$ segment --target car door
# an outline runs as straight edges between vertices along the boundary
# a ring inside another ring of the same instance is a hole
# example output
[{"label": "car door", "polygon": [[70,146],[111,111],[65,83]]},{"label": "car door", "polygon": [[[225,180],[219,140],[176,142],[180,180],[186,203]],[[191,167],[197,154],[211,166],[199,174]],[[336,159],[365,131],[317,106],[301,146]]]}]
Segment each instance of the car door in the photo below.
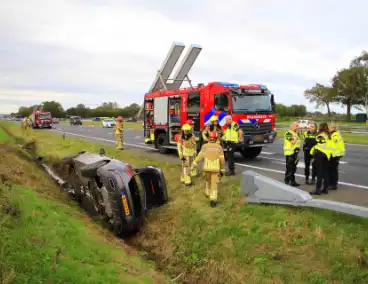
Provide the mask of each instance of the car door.
[{"label": "car door", "polygon": [[138,167],[133,169],[135,173],[139,176],[141,182],[145,193],[146,210],[150,210],[150,209],[164,205],[168,200],[167,188],[165,179],[162,170],[153,166],[146,166],[142,167]]}]

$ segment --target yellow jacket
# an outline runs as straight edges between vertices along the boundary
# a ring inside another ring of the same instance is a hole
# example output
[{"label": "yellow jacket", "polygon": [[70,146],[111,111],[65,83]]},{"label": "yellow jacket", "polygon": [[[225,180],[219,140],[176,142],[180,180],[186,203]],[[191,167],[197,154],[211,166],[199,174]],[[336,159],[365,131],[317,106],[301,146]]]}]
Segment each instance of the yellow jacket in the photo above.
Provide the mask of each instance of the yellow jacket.
[{"label": "yellow jacket", "polygon": [[[284,136],[284,145],[283,147],[285,156],[290,156],[294,154],[295,149],[300,149],[300,140],[299,136],[295,131],[291,130],[290,130],[286,132]],[[293,145],[292,141],[296,141],[295,142]]]},{"label": "yellow jacket", "polygon": [[334,150],[333,143],[329,138],[327,134],[323,133],[319,133],[316,138],[317,144],[310,150],[311,155],[314,155],[315,151],[317,150],[325,154],[328,159],[328,161],[331,157]]},{"label": "yellow jacket", "polygon": [[195,136],[192,136],[188,139],[183,139],[181,136],[177,144],[177,146],[178,154],[180,158],[185,157],[194,157],[196,154],[196,141]]},{"label": "yellow jacket", "polygon": [[123,134],[123,122],[118,121],[116,124],[114,130],[115,128],[115,134]]},{"label": "yellow jacket", "polygon": [[332,144],[331,144],[333,148],[332,157],[343,157],[345,154],[345,146],[344,141],[341,135],[338,131],[336,131],[331,133],[331,138]]},{"label": "yellow jacket", "polygon": [[204,160],[203,170],[206,172],[221,172],[225,171],[225,162],[223,149],[221,145],[217,143],[208,143],[203,145],[201,150],[197,157],[196,158],[193,163],[193,167],[196,167],[201,160]]}]

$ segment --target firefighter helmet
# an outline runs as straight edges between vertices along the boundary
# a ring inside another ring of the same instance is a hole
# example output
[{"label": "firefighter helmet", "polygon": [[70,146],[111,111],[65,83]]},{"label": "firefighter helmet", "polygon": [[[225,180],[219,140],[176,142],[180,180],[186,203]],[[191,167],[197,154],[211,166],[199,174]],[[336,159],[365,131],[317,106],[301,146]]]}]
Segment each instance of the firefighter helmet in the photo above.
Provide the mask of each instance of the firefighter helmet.
[{"label": "firefighter helmet", "polygon": [[185,124],[182,126],[182,130],[185,131],[190,131],[191,130],[191,126],[189,124]]},{"label": "firefighter helmet", "polygon": [[192,125],[190,124],[194,124],[194,121],[192,120],[187,120],[186,123],[187,124]]},{"label": "firefighter helmet", "polygon": [[122,116],[118,116],[117,119],[119,121],[123,121],[123,117]]},{"label": "firefighter helmet", "polygon": [[218,133],[216,131],[212,131],[211,133],[210,131],[209,137],[209,141],[214,142],[218,139]]},{"label": "firefighter helmet", "polygon": [[218,121],[218,117],[216,115],[213,115],[212,117],[211,115],[210,122],[213,122]]}]

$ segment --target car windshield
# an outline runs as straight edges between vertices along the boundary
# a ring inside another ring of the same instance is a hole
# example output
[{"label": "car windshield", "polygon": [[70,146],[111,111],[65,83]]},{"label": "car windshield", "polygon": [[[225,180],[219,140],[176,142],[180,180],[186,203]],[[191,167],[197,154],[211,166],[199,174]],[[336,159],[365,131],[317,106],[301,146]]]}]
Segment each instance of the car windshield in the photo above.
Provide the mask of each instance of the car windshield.
[{"label": "car windshield", "polygon": [[40,113],[39,115],[38,113],[38,118],[41,119],[51,119],[51,113]]},{"label": "car windshield", "polygon": [[77,120],[81,119],[81,117],[76,116],[74,117],[71,118]]},{"label": "car windshield", "polygon": [[105,120],[105,122],[116,122],[113,120]]},{"label": "car windshield", "polygon": [[272,108],[269,93],[267,92],[263,93],[257,92],[253,90],[246,90],[235,90],[231,92],[232,105],[233,113],[272,113]]}]

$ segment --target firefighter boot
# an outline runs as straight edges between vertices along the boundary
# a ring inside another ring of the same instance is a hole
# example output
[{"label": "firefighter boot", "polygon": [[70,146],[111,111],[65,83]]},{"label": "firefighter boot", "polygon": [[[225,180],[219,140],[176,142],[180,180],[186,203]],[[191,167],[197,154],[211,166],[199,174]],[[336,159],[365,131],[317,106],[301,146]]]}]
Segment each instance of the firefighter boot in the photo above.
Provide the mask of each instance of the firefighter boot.
[{"label": "firefighter boot", "polygon": [[193,168],[191,171],[191,175],[192,177],[196,177],[197,175],[197,168]]},{"label": "firefighter boot", "polygon": [[208,199],[210,196],[210,182],[206,181],[205,184],[205,195]]},{"label": "firefighter boot", "polygon": [[189,186],[192,185],[191,178],[189,174],[185,174],[184,176],[184,180],[185,186]]}]

